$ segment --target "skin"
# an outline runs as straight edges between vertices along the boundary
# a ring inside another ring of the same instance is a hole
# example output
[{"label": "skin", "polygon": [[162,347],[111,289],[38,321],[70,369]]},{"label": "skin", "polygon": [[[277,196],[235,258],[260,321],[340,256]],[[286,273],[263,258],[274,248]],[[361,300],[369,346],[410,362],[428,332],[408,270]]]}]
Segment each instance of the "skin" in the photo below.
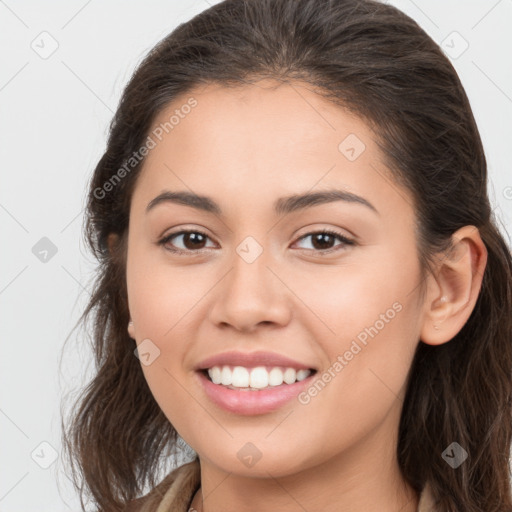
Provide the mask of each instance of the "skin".
[{"label": "skin", "polygon": [[[155,128],[192,96],[199,102],[148,155],[132,196],[127,251],[127,278],[129,309],[133,324],[128,331],[138,344],[149,338],[160,350],[160,356],[142,369],[152,393],[170,422],[200,457],[202,486],[191,504],[194,509],[216,512],[273,510],[277,511],[414,512],[418,505],[418,494],[403,481],[396,459],[397,434],[407,375],[418,340],[434,345],[448,342],[466,323],[478,297],[487,254],[476,227],[466,226],[453,235],[457,250],[450,256],[440,257],[434,272],[421,282],[414,227],[415,214],[411,194],[394,182],[370,129],[361,119],[327,102],[304,83],[281,84],[266,80],[233,89],[211,84],[194,89],[171,103],[155,120]],[[309,364],[322,374],[348,349],[357,335],[376,322],[396,302],[402,308],[324,388],[304,406],[295,399],[274,412],[246,417],[222,410],[206,397],[193,367],[207,357],[230,350],[251,351],[270,350]],[[271,206],[278,197],[333,188],[347,190],[367,199],[379,213],[361,204],[337,201],[278,216]],[[180,204],[162,203],[146,214],[146,205],[164,190],[185,190],[212,197],[223,211],[218,215]],[[338,249],[324,256],[308,234],[330,228],[357,242],[346,246],[335,237],[328,239],[325,247]],[[248,235],[254,238],[264,251],[253,263],[247,263],[235,250]],[[209,236],[201,247],[179,234],[165,246],[157,244],[161,237],[184,229],[198,229]],[[350,134],[355,134],[367,147],[352,162],[337,147]],[[261,452],[261,459],[251,467],[245,467],[236,454],[249,441]],[[167,250],[173,246],[190,252],[180,255]]]}]

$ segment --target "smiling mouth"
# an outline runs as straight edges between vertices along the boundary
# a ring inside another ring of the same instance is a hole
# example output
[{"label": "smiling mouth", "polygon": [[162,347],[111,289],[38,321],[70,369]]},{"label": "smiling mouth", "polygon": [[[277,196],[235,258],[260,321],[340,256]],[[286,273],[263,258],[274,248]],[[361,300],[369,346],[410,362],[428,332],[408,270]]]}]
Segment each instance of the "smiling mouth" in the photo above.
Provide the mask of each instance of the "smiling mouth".
[{"label": "smiling mouth", "polygon": [[271,390],[274,388],[279,388],[286,387],[306,379],[316,373],[315,369],[298,369],[287,367],[269,367],[262,366],[250,367],[223,365],[224,366],[214,366],[208,369],[199,370],[212,383],[227,389],[243,391],[254,391]]}]

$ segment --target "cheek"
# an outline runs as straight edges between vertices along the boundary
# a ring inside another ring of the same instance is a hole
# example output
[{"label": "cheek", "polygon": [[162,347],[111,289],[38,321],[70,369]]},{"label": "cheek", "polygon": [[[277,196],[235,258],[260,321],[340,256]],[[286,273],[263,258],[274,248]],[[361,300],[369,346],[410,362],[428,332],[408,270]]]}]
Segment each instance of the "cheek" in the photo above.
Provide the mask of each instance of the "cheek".
[{"label": "cheek", "polygon": [[[329,452],[339,452],[365,438],[380,425],[387,421],[390,438],[398,420],[403,403],[406,380],[417,343],[409,323],[414,321],[415,312],[411,304],[402,304],[402,309],[388,314],[388,321],[368,323],[362,330],[350,320],[352,333],[340,330],[340,335],[324,347],[329,356],[329,363],[299,398],[295,416],[307,421],[309,439],[329,440],[328,447],[322,445],[315,457],[327,456]],[[283,429],[281,442],[285,443],[288,436],[293,435],[300,438],[301,432],[292,433]]]},{"label": "cheek", "polygon": [[128,299],[130,313],[136,327],[137,337],[162,339],[175,336],[176,331],[182,330],[193,315],[189,315],[206,294],[211,285],[212,277],[206,270],[192,270],[193,266],[177,267],[166,263],[159,250],[154,252],[145,251],[141,248],[134,247],[132,251],[128,253],[127,268],[127,277]]},{"label": "cheek", "polygon": [[307,390],[301,403],[320,414],[327,410],[339,424],[370,423],[374,419],[385,414],[401,394],[419,338],[417,292],[414,288],[419,279],[419,267],[413,257],[406,261],[398,261],[391,253],[374,259],[374,266],[358,265],[337,269],[324,277],[317,275],[313,281],[296,281],[303,286],[300,293],[308,297],[308,305],[318,316],[308,314],[303,317],[307,322],[306,328],[315,334],[315,339],[322,347],[327,359],[323,372],[319,373],[315,386]]},{"label": "cheek", "polygon": [[[401,325],[401,320],[405,315],[402,310],[416,297],[415,289],[419,278],[419,267],[412,250],[411,256],[406,259],[398,259],[391,248],[375,248],[374,252],[369,250],[360,258],[358,253],[338,265],[318,265],[315,270],[302,272],[298,275],[294,275],[292,270],[282,269],[283,280],[293,283],[293,291],[300,300],[296,307],[301,310],[300,319],[307,328],[315,333],[318,341],[328,338],[330,347],[338,351],[342,348],[344,341],[356,338],[363,342],[371,336],[370,332],[380,331],[389,330],[389,324]],[[408,311],[414,317],[415,311]]]},{"label": "cheek", "polygon": [[[185,390],[184,360],[190,347],[191,333],[196,332],[198,315],[206,315],[201,309],[203,299],[214,283],[210,270],[202,271],[192,270],[192,266],[180,268],[166,264],[149,252],[140,247],[135,246],[129,249],[127,263],[127,277],[128,299],[130,314],[135,326],[137,342],[141,356],[141,367],[149,387],[155,399],[173,425],[180,431],[180,425],[185,421],[190,411],[190,395]],[[143,352],[149,353],[149,364],[144,364]]]}]

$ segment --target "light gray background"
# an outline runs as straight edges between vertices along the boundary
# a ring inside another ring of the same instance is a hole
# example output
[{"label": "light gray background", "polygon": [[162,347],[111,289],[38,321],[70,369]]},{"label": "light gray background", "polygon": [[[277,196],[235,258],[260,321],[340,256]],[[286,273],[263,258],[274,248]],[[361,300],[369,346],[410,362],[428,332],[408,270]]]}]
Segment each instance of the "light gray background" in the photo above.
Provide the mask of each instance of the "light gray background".
[{"label": "light gray background", "polygon": [[[3,254],[0,279],[0,305],[2,313],[0,328],[0,512],[80,510],[77,498],[67,479],[60,458],[60,401],[66,393],[76,391],[90,374],[90,354],[80,331],[74,331],[58,369],[63,346],[88,298],[95,263],[83,244],[81,231],[87,182],[105,147],[108,126],[124,85],[146,52],[175,27],[215,2],[202,1],[153,0],[142,2],[56,1],[19,3],[0,0],[0,160],[1,164],[0,219]],[[495,212],[508,231],[512,231],[512,174],[510,170],[512,122],[512,73],[510,57],[512,48],[512,0],[398,0],[390,2],[414,18],[450,55],[469,96],[483,140],[490,172],[490,193]],[[32,251],[43,236],[49,238],[58,252],[43,262]]]}]

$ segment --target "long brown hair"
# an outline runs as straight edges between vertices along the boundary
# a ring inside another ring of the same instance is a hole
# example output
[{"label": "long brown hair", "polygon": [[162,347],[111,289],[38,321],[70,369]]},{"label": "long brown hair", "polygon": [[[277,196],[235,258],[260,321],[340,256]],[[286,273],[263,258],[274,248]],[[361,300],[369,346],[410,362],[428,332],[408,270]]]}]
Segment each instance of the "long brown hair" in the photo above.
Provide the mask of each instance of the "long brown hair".
[{"label": "long brown hair", "polygon": [[[478,300],[469,319],[454,339],[438,347],[419,342],[410,371],[399,429],[398,460],[403,476],[418,493],[428,481],[440,512],[512,511],[509,476],[509,457],[511,440],[512,342],[512,259],[488,200],[486,159],[471,107],[455,70],[434,41],[414,21],[395,7],[370,0],[224,0],[179,26],[148,53],[126,86],[111,125],[106,149],[95,169],[90,183],[84,234],[98,265],[92,296],[79,322],[91,320],[96,373],[82,394],[62,437],[78,490],[92,498],[101,510],[120,510],[148,485],[155,485],[154,477],[161,457],[171,453],[179,437],[152,396],[134,352],[135,344],[126,331],[129,319],[125,271],[126,241],[131,195],[144,159],[121,174],[119,170],[146,141],[154,119],[174,98],[201,84],[216,83],[228,87],[270,78],[286,81],[300,80],[309,84],[335,105],[342,105],[362,117],[375,132],[395,180],[407,187],[413,198],[419,228],[418,254],[424,272],[431,268],[434,253],[448,249],[451,234],[464,225],[477,226],[489,255]],[[442,457],[443,450],[456,441],[469,455],[459,468],[452,468]],[[110,233],[118,234],[118,243],[109,251],[107,239]]]}]

